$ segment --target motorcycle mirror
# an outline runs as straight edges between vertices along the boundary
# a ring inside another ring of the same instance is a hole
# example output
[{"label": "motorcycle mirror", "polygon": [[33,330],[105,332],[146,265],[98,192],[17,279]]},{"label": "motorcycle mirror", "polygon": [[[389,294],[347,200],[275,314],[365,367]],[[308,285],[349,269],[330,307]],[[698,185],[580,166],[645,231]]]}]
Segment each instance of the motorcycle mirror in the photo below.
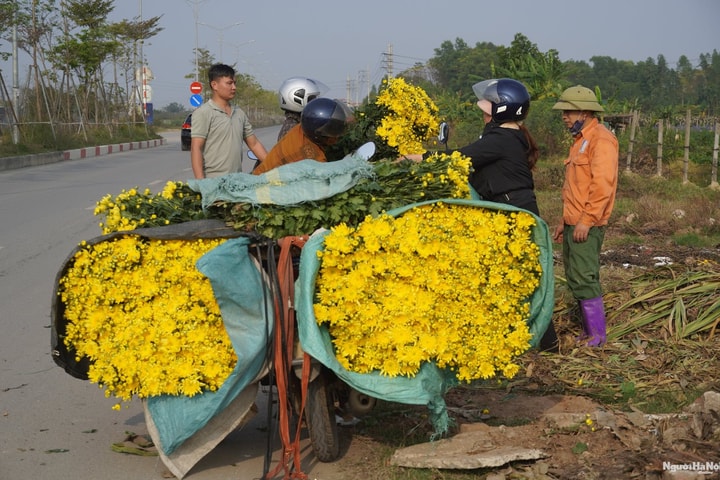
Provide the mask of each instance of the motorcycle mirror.
[{"label": "motorcycle mirror", "polygon": [[248,158],[255,161],[253,168],[253,170],[258,167],[258,166],[261,162],[252,150],[248,150],[247,153]]},{"label": "motorcycle mirror", "polygon": [[367,142],[358,148],[353,154],[354,155],[365,160],[368,160],[374,155],[376,147],[373,142]]},{"label": "motorcycle mirror", "polygon": [[448,140],[449,136],[449,126],[447,122],[441,122],[439,126],[439,130],[438,139],[439,143],[443,144],[447,147]]}]

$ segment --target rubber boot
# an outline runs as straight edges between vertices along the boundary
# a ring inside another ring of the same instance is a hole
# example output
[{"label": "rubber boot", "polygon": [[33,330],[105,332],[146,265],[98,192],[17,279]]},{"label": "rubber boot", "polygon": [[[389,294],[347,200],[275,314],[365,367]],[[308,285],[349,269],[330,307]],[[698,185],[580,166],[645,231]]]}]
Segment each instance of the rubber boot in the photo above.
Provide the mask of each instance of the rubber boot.
[{"label": "rubber boot", "polygon": [[590,334],[587,330],[586,322],[584,318],[581,301],[577,300],[577,309],[573,311],[573,320],[581,324],[582,332],[579,336],[575,337],[575,341],[578,343],[584,342],[588,339]]},{"label": "rubber boot", "polygon": [[588,339],[586,345],[594,347],[604,345],[606,341],[606,328],[605,315],[602,296],[594,298],[580,301],[581,308],[583,319],[584,330],[588,335]]}]

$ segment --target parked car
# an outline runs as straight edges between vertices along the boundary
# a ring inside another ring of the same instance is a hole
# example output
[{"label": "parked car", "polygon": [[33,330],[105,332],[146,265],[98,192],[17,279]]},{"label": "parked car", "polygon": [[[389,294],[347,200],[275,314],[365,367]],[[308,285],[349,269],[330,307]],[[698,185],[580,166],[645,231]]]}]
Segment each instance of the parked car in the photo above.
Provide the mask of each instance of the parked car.
[{"label": "parked car", "polygon": [[181,128],[181,150],[186,151],[190,151],[191,139],[191,122],[192,112],[186,118]]}]

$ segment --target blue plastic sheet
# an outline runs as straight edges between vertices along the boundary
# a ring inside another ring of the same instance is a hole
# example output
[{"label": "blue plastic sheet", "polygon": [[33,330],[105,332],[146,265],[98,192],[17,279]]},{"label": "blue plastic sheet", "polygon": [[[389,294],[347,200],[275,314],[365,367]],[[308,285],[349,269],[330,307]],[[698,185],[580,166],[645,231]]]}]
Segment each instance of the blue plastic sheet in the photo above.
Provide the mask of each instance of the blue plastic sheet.
[{"label": "blue plastic sheet", "polygon": [[164,453],[171,453],[221,411],[246,387],[254,380],[263,367],[273,330],[272,298],[261,273],[249,252],[247,238],[234,238],[211,250],[199,259],[196,266],[210,281],[221,311],[224,324],[238,358],[236,366],[228,378],[218,390],[189,397],[165,395],[148,398],[147,405],[159,433],[161,446]]},{"label": "blue plastic sheet", "polygon": [[370,177],[373,173],[372,164],[359,156],[351,154],[338,161],[323,163],[308,159],[280,166],[260,175],[237,173],[213,178],[188,180],[188,186],[193,190],[201,193],[203,209],[218,201],[237,203],[292,205],[328,198],[351,188],[364,178]]}]

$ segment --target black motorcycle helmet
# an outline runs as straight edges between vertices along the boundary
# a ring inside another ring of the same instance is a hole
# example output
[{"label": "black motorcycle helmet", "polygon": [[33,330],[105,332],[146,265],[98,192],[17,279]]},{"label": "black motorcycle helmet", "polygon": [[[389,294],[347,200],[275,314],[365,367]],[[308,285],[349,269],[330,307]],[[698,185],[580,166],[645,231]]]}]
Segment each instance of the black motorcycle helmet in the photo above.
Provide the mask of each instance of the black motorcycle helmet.
[{"label": "black motorcycle helmet", "polygon": [[301,127],[306,136],[314,142],[324,145],[331,143],[343,134],[347,129],[348,123],[352,120],[353,116],[349,108],[344,103],[328,98],[321,97],[309,102],[304,108],[301,115]]},{"label": "black motorcycle helmet", "polygon": [[473,91],[481,102],[485,100],[491,103],[491,115],[493,120],[498,123],[502,123],[512,121],[521,121],[527,117],[530,106],[530,96],[525,86],[520,82],[516,80],[508,78],[486,80],[473,85]]}]

